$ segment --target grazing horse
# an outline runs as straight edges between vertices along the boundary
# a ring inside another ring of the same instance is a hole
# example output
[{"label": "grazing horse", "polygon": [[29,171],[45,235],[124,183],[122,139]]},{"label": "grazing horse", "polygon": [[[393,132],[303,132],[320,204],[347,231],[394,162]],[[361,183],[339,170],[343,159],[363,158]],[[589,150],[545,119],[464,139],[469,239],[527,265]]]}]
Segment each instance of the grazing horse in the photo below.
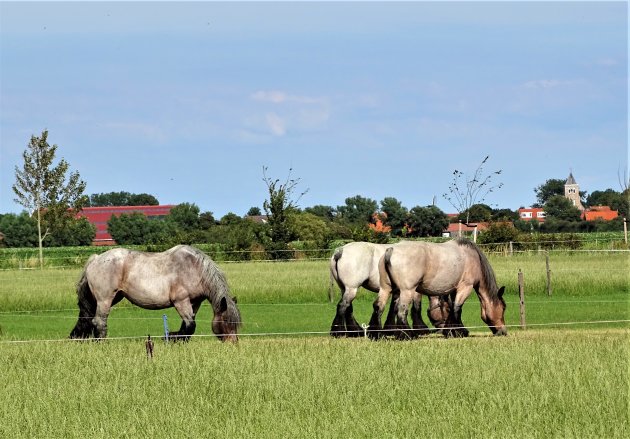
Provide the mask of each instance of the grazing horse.
[{"label": "grazing horse", "polygon": [[[356,337],[362,335],[363,331],[353,316],[352,302],[356,296],[360,286],[375,293],[379,291],[379,275],[378,264],[385,251],[393,244],[377,244],[366,242],[352,242],[336,249],[330,260],[330,271],[331,279],[337,283],[341,290],[342,295],[337,307],[336,314],[331,327],[331,335],[335,337],[343,336]],[[444,327],[449,313],[448,302],[437,296],[430,297],[430,305],[427,314],[432,324],[437,328]],[[421,314],[421,302],[422,296],[419,294],[414,297],[411,315],[415,335],[424,335],[430,333],[429,329],[422,319]],[[392,322],[395,317],[395,299],[393,299],[388,316],[388,322]]]},{"label": "grazing horse", "polygon": [[125,298],[137,306],[148,309],[162,309],[174,306],[183,320],[180,330],[171,334],[175,339],[188,340],[196,328],[195,317],[202,302],[207,299],[211,303],[214,313],[212,324],[212,330],[221,341],[237,341],[237,331],[241,323],[240,313],[236,305],[236,300],[230,297],[228,284],[223,273],[209,257],[194,247],[179,245],[161,253],[148,253],[119,248],[113,249],[89,258],[77,286],[79,318],[69,338],[88,338],[92,335],[97,338],[105,338],[107,334],[107,320],[111,307]]},{"label": "grazing horse", "polygon": [[[474,288],[480,301],[481,307],[481,317],[495,335],[507,335],[504,317],[506,305],[503,299],[504,287],[498,288],[496,282],[494,273],[486,257],[474,243],[465,239],[459,239],[440,244],[424,242],[403,242],[387,249],[379,262],[380,286],[378,297],[374,303],[374,310],[369,326],[368,333],[371,338],[379,338],[382,334],[380,320],[385,305],[392,292],[398,291],[397,318],[397,329],[403,330],[401,335],[405,337],[408,327],[406,319],[408,309],[417,291],[428,296],[446,296],[451,295],[453,304],[449,324],[453,328],[463,328],[461,317],[461,307]],[[396,329],[387,321],[384,329]]]}]

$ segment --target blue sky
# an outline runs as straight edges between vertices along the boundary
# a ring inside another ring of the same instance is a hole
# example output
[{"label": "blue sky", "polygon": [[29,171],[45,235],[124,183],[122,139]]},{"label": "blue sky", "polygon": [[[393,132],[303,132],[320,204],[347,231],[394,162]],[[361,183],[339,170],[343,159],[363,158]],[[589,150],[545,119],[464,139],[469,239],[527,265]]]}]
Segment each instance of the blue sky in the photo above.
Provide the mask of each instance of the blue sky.
[{"label": "blue sky", "polygon": [[359,195],[379,201],[388,196],[397,197],[407,208],[435,203],[446,212],[455,211],[441,195],[448,190],[454,168],[471,173],[487,154],[487,171],[501,170],[502,188],[484,200],[489,205],[514,209],[535,202],[534,188],[550,178],[566,178],[571,169],[582,190],[620,189],[618,177],[628,166],[628,11],[626,2],[367,2],[269,3],[73,2],[15,3],[2,1],[0,11],[0,213],[19,212],[23,207],[13,202],[14,169],[33,134],[49,129],[49,142],[59,145],[58,152],[87,183],[87,194],[120,191],[154,194],[162,204],[194,203],[219,217],[231,211],[243,216],[251,206],[261,207],[267,194],[261,169],[267,165],[269,177],[284,179],[292,167],[292,176],[301,179],[298,191],[309,189],[299,206],[342,205],[347,197]]}]

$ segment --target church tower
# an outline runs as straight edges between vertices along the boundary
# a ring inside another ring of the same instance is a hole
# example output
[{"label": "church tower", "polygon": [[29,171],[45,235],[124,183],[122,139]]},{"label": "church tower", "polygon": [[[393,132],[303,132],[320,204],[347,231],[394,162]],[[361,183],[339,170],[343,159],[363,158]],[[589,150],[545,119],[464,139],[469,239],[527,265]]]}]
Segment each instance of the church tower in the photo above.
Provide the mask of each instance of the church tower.
[{"label": "church tower", "polygon": [[569,199],[575,207],[577,207],[580,211],[584,211],[585,209],[580,200],[579,187],[572,174],[571,171],[565,183],[565,197]]}]

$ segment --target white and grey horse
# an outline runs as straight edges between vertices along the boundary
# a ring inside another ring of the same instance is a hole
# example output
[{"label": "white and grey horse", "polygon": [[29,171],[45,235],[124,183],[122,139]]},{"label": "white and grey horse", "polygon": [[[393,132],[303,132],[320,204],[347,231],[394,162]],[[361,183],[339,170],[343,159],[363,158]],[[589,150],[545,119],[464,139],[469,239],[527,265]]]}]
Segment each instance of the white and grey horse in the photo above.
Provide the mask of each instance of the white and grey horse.
[{"label": "white and grey horse", "polygon": [[[353,315],[352,303],[355,298],[360,287],[378,293],[380,286],[380,277],[378,267],[379,262],[386,250],[396,244],[378,244],[366,242],[352,242],[336,249],[330,259],[330,270],[331,280],[337,283],[341,291],[341,298],[338,303],[335,317],[332,323],[330,334],[335,337],[344,336],[354,337],[362,335],[363,331]],[[427,314],[432,324],[437,328],[445,327],[449,312],[449,302],[440,297],[430,297],[430,304]],[[418,294],[413,297],[412,318],[412,326],[415,331],[415,335],[424,335],[430,333],[429,329],[421,317],[421,305],[422,295]],[[396,298],[393,298],[388,317],[388,322],[392,323],[396,315]]]},{"label": "white and grey horse", "polygon": [[92,335],[97,338],[104,338],[107,334],[107,320],[111,307],[125,298],[135,305],[148,309],[159,309],[175,307],[182,319],[181,330],[170,334],[175,340],[180,339],[187,340],[195,331],[195,316],[203,301],[207,299],[211,303],[214,313],[212,324],[212,330],[221,341],[237,341],[237,329],[241,324],[240,312],[236,306],[236,300],[229,295],[229,288],[224,274],[208,256],[196,248],[184,245],[180,245],[160,253],[148,253],[119,248],[112,249],[99,255],[93,255],[88,259],[77,286],[79,313],[78,321],[70,334],[70,338],[88,338]]}]

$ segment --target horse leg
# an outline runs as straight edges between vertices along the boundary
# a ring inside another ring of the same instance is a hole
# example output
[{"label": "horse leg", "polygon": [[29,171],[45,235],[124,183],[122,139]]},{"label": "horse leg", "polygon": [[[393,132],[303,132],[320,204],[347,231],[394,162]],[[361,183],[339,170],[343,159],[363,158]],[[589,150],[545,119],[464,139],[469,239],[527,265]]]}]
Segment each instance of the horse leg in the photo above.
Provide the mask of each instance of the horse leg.
[{"label": "horse leg", "polygon": [[[173,303],[174,306],[182,319],[182,323],[179,330],[171,334],[175,342],[176,341],[188,341],[193,333],[194,334],[196,328],[195,317],[196,311],[193,305],[188,298]],[[198,311],[200,303],[199,304],[195,304]]]},{"label": "horse leg", "polygon": [[[339,337],[347,335],[346,330],[346,322],[353,320],[351,304],[356,296],[358,288],[352,288],[346,287],[338,304],[336,314],[331,327],[331,335],[334,337]],[[349,310],[350,315],[347,314]]]},{"label": "horse leg", "polygon": [[368,327],[368,336],[373,340],[379,339],[383,336],[383,332],[381,328],[381,316],[387,302],[392,292],[392,289],[390,285],[386,285],[382,283],[378,293],[377,298],[373,304],[373,312]]},{"label": "horse leg", "polygon": [[412,330],[410,334],[412,338],[417,338],[417,337],[430,334],[430,330],[423,320],[422,317],[421,310],[422,294],[417,291],[414,295],[412,303],[411,313],[410,313],[412,321]]},{"label": "horse leg", "polygon": [[349,337],[359,337],[363,335],[363,330],[359,324],[356,320],[353,315],[353,307],[351,302],[346,311],[345,316],[345,320],[347,335]]},{"label": "horse leg", "polygon": [[450,335],[457,337],[467,337],[469,333],[465,327],[461,319],[462,308],[463,304],[471,293],[472,287],[471,285],[457,290],[452,301],[452,305],[451,314],[452,318]]},{"label": "horse leg", "polygon": [[102,301],[97,301],[97,305],[95,315],[92,321],[94,337],[98,339],[102,339],[106,338],[107,334],[107,319],[109,314],[111,310],[112,302],[114,297],[110,298],[110,299]]},{"label": "horse leg", "polygon": [[400,339],[410,339],[410,328],[408,323],[407,318],[409,307],[417,291],[406,289],[401,289],[399,293],[397,316],[398,327],[401,331],[396,335]]}]

